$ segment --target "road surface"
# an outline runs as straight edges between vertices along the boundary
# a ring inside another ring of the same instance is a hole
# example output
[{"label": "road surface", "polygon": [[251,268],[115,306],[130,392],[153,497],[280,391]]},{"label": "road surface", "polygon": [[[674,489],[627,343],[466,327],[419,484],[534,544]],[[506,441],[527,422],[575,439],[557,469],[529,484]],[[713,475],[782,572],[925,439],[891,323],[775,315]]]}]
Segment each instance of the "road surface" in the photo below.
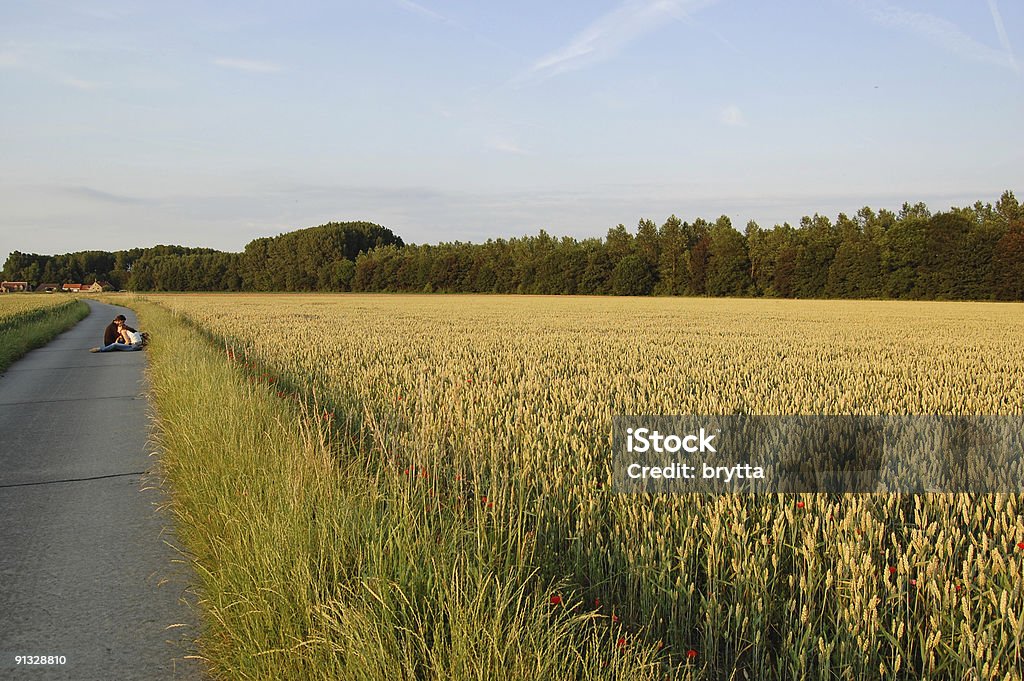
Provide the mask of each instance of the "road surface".
[{"label": "road surface", "polygon": [[[103,328],[118,313],[127,315],[129,325],[138,328],[132,311],[87,300],[92,313],[72,329],[13,364],[0,379],[0,679],[152,679],[201,679],[199,662],[185,659],[197,630],[195,613],[186,603],[190,576],[174,545],[170,516],[155,506],[166,499],[155,478],[146,473],[156,465],[147,442],[149,429],[144,372],[146,352],[89,353],[88,348],[101,344]],[[16,664],[19,656],[62,656],[63,664]]]}]

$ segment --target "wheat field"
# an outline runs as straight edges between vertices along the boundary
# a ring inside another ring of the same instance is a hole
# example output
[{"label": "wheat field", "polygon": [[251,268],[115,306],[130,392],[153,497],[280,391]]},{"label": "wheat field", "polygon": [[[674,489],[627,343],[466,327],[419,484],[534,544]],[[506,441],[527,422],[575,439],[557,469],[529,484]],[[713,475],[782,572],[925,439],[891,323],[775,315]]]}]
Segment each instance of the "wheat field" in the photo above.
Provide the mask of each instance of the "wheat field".
[{"label": "wheat field", "polygon": [[46,343],[59,333],[69,328],[88,314],[89,308],[76,297],[61,294],[43,295],[19,293],[0,294],[0,371],[5,370],[8,366],[27,352]]},{"label": "wheat field", "polygon": [[19,323],[19,316],[24,316],[42,310],[68,305],[74,300],[71,296],[60,294],[36,295],[20,294],[0,294],[0,325],[7,326],[13,326]]},{"label": "wheat field", "polygon": [[[611,419],[619,414],[1023,414],[1024,405],[1024,304],[469,296],[191,294],[146,296],[205,332],[228,365],[257,392],[331,426],[326,436],[338,466],[372,480],[381,501],[407,516],[373,560],[412,612],[439,612],[430,599],[459,598],[465,574],[504,574],[513,567],[525,576],[513,599],[585,619],[609,655],[596,669],[635,655],[648,678],[1022,678],[1024,524],[1020,494],[673,496],[619,494],[610,487]],[[417,619],[425,646],[456,646],[454,624]],[[329,616],[310,639],[341,651],[339,620]],[[366,580],[370,558],[359,567],[332,573],[331,583]],[[410,677],[443,678],[424,649]],[[318,609],[333,600],[317,590]]]}]

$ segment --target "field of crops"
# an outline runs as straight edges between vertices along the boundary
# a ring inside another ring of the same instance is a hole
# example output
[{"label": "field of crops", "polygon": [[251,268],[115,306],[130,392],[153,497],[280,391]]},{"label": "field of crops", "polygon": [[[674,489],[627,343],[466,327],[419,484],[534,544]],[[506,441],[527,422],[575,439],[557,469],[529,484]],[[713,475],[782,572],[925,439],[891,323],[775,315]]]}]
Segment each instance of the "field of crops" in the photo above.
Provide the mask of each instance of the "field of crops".
[{"label": "field of crops", "polygon": [[46,295],[20,294],[5,294],[0,296],[0,326],[7,327],[17,325],[22,317],[30,315],[40,310],[70,304],[73,300],[71,296],[54,294]]},{"label": "field of crops", "polygon": [[[699,678],[1022,678],[1024,615],[1022,495],[891,495],[651,496],[619,494],[610,489],[611,421],[617,414],[1024,414],[1024,306],[1008,304],[460,296],[196,295],[150,295],[157,304],[181,313],[212,335],[236,370],[286,404],[316,400],[316,416],[332,423],[340,457],[349,456],[378,485],[383,503],[402,508],[411,520],[398,527],[388,543],[388,586],[412,612],[436,612],[429,599],[451,598],[466,574],[491,574],[496,582],[514,565],[531,576],[518,597],[599,622],[599,642],[620,657],[641,656],[663,675]],[[454,624],[413,617],[433,646],[453,645]],[[366,566],[332,578],[364,579]],[[313,638],[340,636],[329,622]]]},{"label": "field of crops", "polygon": [[57,294],[52,295],[13,293],[0,295],[0,371],[4,370],[14,361],[33,348],[43,345],[56,335],[70,327],[88,314],[88,307],[74,296]]}]

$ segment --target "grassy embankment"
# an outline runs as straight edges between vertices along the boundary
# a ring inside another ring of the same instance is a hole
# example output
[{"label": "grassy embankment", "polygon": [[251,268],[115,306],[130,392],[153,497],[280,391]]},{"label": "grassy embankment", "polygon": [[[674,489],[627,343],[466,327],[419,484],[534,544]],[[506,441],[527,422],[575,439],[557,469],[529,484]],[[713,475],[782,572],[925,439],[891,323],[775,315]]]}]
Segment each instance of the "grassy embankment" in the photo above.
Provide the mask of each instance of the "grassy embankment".
[{"label": "grassy embankment", "polygon": [[363,432],[357,415],[326,412],[311,395],[289,390],[252,381],[254,372],[189,324],[155,303],[131,302],[153,339],[150,348],[150,374],[159,422],[158,437],[179,539],[194,560],[206,624],[198,646],[217,679],[646,679],[664,676],[653,651],[616,636],[610,619],[551,597],[558,585],[544,583],[523,555],[530,547],[496,543],[487,513],[472,515],[439,504],[429,485],[368,473],[379,439]]},{"label": "grassy embankment", "polygon": [[0,300],[0,372],[4,371],[16,360],[31,350],[44,345],[57,335],[70,328],[89,314],[89,307],[79,299],[66,299],[57,301],[51,297],[43,298],[31,298],[23,294],[8,294]]}]

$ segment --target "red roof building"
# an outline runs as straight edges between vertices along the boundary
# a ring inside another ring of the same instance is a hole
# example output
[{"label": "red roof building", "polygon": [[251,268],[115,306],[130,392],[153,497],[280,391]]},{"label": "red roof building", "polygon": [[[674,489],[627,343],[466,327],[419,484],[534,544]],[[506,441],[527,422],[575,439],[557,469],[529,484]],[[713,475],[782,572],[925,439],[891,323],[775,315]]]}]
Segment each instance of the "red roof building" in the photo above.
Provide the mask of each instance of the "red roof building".
[{"label": "red roof building", "polygon": [[30,288],[28,282],[20,281],[3,281],[0,285],[0,293],[28,292]]}]

